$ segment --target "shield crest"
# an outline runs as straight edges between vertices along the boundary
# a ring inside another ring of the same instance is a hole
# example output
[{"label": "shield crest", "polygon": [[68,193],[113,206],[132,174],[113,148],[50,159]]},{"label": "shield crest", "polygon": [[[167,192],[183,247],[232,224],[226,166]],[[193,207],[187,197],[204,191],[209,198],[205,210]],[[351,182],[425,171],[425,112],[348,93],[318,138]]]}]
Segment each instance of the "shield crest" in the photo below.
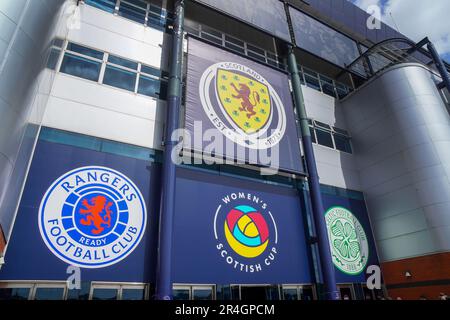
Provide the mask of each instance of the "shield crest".
[{"label": "shield crest", "polygon": [[253,134],[264,128],[270,118],[272,110],[269,89],[266,85],[256,80],[241,74],[231,71],[222,69],[218,69],[216,79],[216,87],[219,101],[223,110],[225,111],[231,121],[246,134]]}]

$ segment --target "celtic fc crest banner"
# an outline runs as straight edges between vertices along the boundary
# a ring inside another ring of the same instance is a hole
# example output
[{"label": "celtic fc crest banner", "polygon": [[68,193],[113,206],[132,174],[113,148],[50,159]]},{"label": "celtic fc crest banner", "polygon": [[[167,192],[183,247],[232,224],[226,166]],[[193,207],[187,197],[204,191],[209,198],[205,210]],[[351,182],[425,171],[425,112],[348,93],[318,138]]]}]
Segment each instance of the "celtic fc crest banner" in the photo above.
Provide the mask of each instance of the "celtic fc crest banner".
[{"label": "celtic fc crest banner", "polygon": [[346,195],[331,194],[324,191],[322,195],[325,209],[325,216],[332,259],[336,272],[336,278],[338,283],[360,283],[365,282],[367,277],[366,270],[371,265],[379,265],[378,258],[372,232],[371,226],[363,196],[357,192],[350,192]]},{"label": "celtic fc crest banner", "polygon": [[189,38],[188,52],[185,121],[185,136],[183,148],[204,155],[214,154],[218,158],[296,173],[303,173],[300,150],[292,101],[287,74],[218,48],[195,39]]}]

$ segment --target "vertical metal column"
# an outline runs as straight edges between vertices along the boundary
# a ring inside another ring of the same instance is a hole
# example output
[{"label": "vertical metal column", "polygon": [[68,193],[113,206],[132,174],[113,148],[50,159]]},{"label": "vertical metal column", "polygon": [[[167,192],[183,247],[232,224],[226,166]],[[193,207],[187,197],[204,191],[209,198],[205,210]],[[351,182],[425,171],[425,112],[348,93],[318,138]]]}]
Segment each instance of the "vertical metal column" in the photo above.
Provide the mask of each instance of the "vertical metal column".
[{"label": "vertical metal column", "polygon": [[179,127],[179,113],[181,105],[182,83],[183,34],[184,20],[184,0],[177,0],[175,7],[175,17],[172,44],[172,52],[166,114],[165,143],[165,147],[163,159],[162,178],[162,191],[159,222],[158,260],[156,278],[156,299],[161,300],[169,300],[172,296],[172,279],[171,275],[172,243],[173,222],[175,201],[175,189],[176,167],[171,158],[172,152],[177,142],[171,140],[171,135],[173,131]]},{"label": "vertical metal column", "polygon": [[431,54],[436,65],[443,80],[443,82],[449,93],[450,93],[450,78],[449,74],[446,69],[443,62],[436,49],[434,45],[430,40],[427,44],[427,47]]},{"label": "vertical metal column", "polygon": [[288,61],[288,68],[291,76],[296,110],[299,117],[302,137],[302,144],[308,172],[308,179],[313,215],[318,241],[318,246],[324,286],[324,298],[330,300],[336,300],[340,298],[337,290],[336,283],[334,266],[332,261],[326,224],[324,216],[324,211],[321,194],[319,180],[312,143],[311,135],[309,129],[299,73],[296,58],[293,49],[293,47],[289,46]]}]

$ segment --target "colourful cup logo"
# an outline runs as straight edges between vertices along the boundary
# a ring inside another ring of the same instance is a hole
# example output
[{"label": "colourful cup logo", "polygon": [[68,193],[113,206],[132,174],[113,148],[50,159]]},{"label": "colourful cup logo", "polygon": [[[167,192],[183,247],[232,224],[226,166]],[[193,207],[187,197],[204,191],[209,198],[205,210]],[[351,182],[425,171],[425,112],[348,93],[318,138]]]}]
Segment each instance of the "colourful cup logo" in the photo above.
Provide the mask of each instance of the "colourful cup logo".
[{"label": "colourful cup logo", "polygon": [[224,226],[225,234],[227,241],[231,248],[238,254],[247,258],[254,258],[262,254],[268,246],[269,238],[269,232],[267,223],[262,215],[255,208],[248,206],[237,206],[228,213]]}]

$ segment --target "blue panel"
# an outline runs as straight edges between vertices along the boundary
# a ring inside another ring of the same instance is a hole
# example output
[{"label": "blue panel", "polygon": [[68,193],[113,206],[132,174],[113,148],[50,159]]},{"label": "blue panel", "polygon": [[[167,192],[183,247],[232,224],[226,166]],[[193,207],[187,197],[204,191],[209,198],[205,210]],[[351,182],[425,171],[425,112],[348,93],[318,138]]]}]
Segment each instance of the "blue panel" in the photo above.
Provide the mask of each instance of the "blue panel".
[{"label": "blue panel", "polygon": [[[305,240],[305,229],[299,195],[293,188],[277,187],[257,182],[205,173],[197,170],[177,169],[177,201],[174,225],[173,262],[173,280],[177,283],[214,283],[218,284],[259,283],[313,283],[310,267],[309,250]],[[225,231],[230,225],[235,226],[230,229],[241,229],[231,237],[248,247],[255,248],[256,237],[260,238],[260,243],[268,242],[266,249],[261,253],[253,257],[244,257],[240,248],[233,244],[233,240],[229,241]],[[252,231],[248,221],[253,221],[259,233]],[[241,196],[233,200],[234,193]],[[261,270],[256,271],[257,265],[261,265]],[[256,210],[259,214],[252,216]],[[252,273],[250,266],[255,268]],[[266,266],[266,261],[271,263]],[[247,233],[243,238],[243,233]]]},{"label": "blue panel", "polygon": [[[138,282],[154,282],[156,246],[157,220],[159,204],[159,177],[160,165],[152,162],[60,144],[40,140],[37,145],[24,191],[10,242],[5,257],[6,262],[0,271],[0,280],[66,280],[68,276],[66,272],[68,264],[61,260],[49,250],[40,234],[38,223],[38,211],[43,196],[49,187],[57,178],[71,170],[86,166],[100,166],[107,167],[122,173],[135,183],[142,194],[147,208],[147,226],[142,239],[134,250],[124,259],[113,265],[101,268],[93,269],[82,268],[81,275],[83,281],[115,281]],[[118,235],[112,233],[105,237],[110,241]],[[72,223],[64,219],[65,226],[70,227]],[[122,227],[114,230],[119,234],[124,231]],[[127,220],[128,212],[122,220]]]},{"label": "blue panel", "polygon": [[366,207],[364,200],[358,200],[340,196],[332,195],[328,193],[322,193],[322,195],[325,211],[333,207],[342,207],[348,210],[356,217],[363,228],[368,240],[368,247],[369,251],[368,260],[365,268],[360,274],[354,275],[346,274],[335,267],[336,273],[336,279],[337,283],[361,283],[366,282],[366,274],[365,272],[368,266],[373,265],[379,265],[377,253],[370,222]]},{"label": "blue panel", "polygon": [[[358,49],[355,41],[296,9],[290,7],[290,12],[292,19],[293,27],[297,45],[301,48],[339,66],[344,67],[354,61],[359,55]],[[337,17],[338,13],[336,13],[334,19],[337,20],[344,20],[343,14]]]},{"label": "blue panel", "polygon": [[283,3],[277,0],[258,0],[256,5],[255,1],[247,0],[229,0],[225,1],[221,0],[195,0],[224,12],[245,22],[253,25],[280,38],[290,42],[290,37]]}]

